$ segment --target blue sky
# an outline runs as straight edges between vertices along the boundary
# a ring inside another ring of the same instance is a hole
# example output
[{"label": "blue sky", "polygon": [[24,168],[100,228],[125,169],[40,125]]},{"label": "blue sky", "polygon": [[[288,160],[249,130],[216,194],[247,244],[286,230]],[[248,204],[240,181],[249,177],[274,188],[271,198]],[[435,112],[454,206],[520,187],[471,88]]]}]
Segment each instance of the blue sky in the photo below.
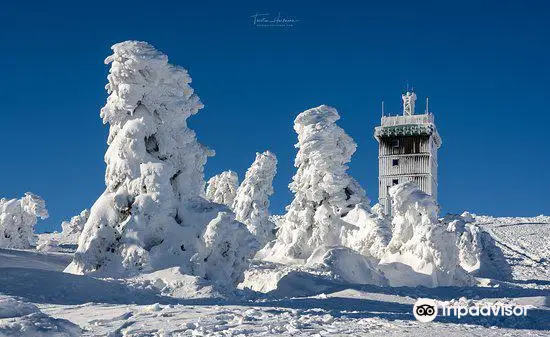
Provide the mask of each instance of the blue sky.
[{"label": "blue sky", "polygon": [[[387,112],[400,112],[400,93],[408,82],[420,96],[416,111],[422,111],[427,94],[444,142],[440,152],[440,202],[443,212],[470,212],[503,216],[531,216],[550,213],[550,165],[548,129],[550,122],[547,99],[550,85],[550,5],[540,2],[412,2],[335,2],[331,4],[252,1],[248,3],[208,2],[94,2],[89,4],[42,2],[4,5],[0,12],[1,64],[0,94],[2,120],[0,130],[3,140],[0,173],[0,196],[12,198],[31,190],[45,198],[52,217],[39,223],[37,231],[59,229],[60,222],[91,206],[104,189],[104,164],[107,130],[98,116],[107,96],[104,89],[108,67],[103,64],[112,44],[127,39],[147,40],[168,55],[172,63],[186,67],[193,78],[192,84],[206,107],[189,121],[201,142],[216,150],[217,156],[207,161],[206,177],[230,168],[242,177],[258,151],[269,149],[280,158],[271,210],[279,214],[293,197],[287,187],[293,174],[296,136],[292,128],[293,119],[301,111],[324,103],[336,107],[343,118],[339,123],[359,144],[349,172],[363,185],[372,201],[377,199],[377,144],[371,134],[380,117],[380,101],[384,98]],[[254,27],[251,16],[257,13],[279,14],[299,21],[292,27]]]}]

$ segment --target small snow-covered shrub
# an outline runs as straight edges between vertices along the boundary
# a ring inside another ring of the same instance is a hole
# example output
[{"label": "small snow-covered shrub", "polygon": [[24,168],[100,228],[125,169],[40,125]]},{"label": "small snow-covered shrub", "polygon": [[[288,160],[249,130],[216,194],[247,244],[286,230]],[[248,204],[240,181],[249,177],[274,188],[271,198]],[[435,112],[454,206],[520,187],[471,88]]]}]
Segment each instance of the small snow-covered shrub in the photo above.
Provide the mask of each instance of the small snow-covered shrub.
[{"label": "small snow-covered shrub", "polygon": [[[243,224],[235,222],[232,216],[221,212],[227,212],[227,208],[204,199],[205,184],[203,170],[208,156],[212,156],[213,152],[198,142],[194,131],[188,128],[187,119],[204,107],[190,85],[191,79],[186,70],[168,63],[168,58],[145,42],[127,41],[112,46],[114,53],[105,60],[111,65],[107,88],[110,95],[101,111],[102,120],[110,125],[105,161],[107,165],[105,177],[106,189],[94,204],[79,240],[79,245],[71,264],[66,268],[66,272],[113,277],[126,277],[179,266],[184,274],[208,277],[213,282],[234,286],[243,276],[238,274],[247,266],[248,260],[256,249],[256,242]],[[229,246],[219,258],[215,258],[223,245]]]},{"label": "small snow-covered shrub", "polygon": [[209,179],[207,183],[206,194],[206,198],[211,201],[231,207],[237,193],[238,183],[238,177],[236,173],[229,170],[216,175]]},{"label": "small snow-covered shrub", "polygon": [[59,246],[59,242],[56,238],[49,236],[41,236],[38,241],[37,243],[36,250],[43,252],[55,252],[60,251]]},{"label": "small snow-covered shrub", "polygon": [[447,226],[447,230],[456,234],[456,245],[458,249],[458,258],[463,269],[470,273],[476,273],[481,267],[482,242],[481,235],[481,231],[479,227],[473,223],[474,220],[470,213],[465,212],[461,215],[447,215],[441,221]]},{"label": "small snow-covered shrub", "polygon": [[0,247],[5,248],[10,248],[23,249],[30,248],[35,242],[34,226],[36,225],[38,217],[42,219],[48,218],[48,211],[46,210],[45,201],[40,197],[28,191],[22,199],[13,199],[9,200],[4,198],[0,199]]},{"label": "small snow-covered shrub", "polygon": [[273,193],[273,179],[276,173],[277,160],[275,155],[268,151],[262,153],[256,153],[256,159],[246,173],[245,178],[237,190],[237,194],[234,202],[232,206],[238,220],[246,224],[249,230],[256,238],[262,246],[274,238],[273,230],[275,226],[273,222],[269,219],[269,198]]}]

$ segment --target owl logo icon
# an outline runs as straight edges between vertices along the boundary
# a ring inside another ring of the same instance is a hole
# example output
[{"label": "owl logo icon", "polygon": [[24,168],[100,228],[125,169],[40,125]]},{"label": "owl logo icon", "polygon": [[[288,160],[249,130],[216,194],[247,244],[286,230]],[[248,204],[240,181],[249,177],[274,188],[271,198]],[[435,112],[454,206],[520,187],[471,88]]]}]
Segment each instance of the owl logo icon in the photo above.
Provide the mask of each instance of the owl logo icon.
[{"label": "owl logo icon", "polygon": [[421,322],[425,323],[433,321],[437,316],[437,304],[435,300],[429,299],[419,298],[416,302],[413,307],[413,313],[416,319]]}]

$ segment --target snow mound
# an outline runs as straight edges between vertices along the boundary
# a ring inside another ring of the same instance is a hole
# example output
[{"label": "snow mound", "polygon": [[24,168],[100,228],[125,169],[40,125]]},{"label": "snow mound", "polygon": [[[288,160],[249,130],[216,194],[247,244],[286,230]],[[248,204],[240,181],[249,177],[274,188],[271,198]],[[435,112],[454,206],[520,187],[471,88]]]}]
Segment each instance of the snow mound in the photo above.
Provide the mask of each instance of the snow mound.
[{"label": "snow mound", "polygon": [[237,193],[238,183],[238,176],[235,172],[228,170],[216,175],[209,179],[207,183],[206,194],[206,198],[211,201],[231,207]]},{"label": "snow mound", "polygon": [[30,248],[35,244],[34,226],[37,224],[37,217],[44,219],[48,218],[48,211],[46,210],[45,201],[40,197],[32,193],[28,192],[20,199],[13,199],[9,200],[4,198],[0,199],[0,247],[7,248],[23,249]]},{"label": "snow mound", "polygon": [[369,284],[383,286],[389,285],[386,279],[377,268],[377,261],[370,260],[366,256],[362,255],[355,251],[346,247],[320,247],[313,253],[307,261],[306,266],[314,268],[320,268],[329,272],[337,278],[345,282],[356,284]]},{"label": "snow mound", "polygon": [[0,295],[0,336],[40,337],[44,336],[59,337],[76,337],[82,335],[82,331],[79,326],[67,320],[53,318],[43,313],[33,304],[22,302],[10,297]]},{"label": "snow mound", "polygon": [[258,292],[266,293],[278,297],[308,296],[319,294],[331,289],[337,285],[342,286],[342,279],[332,274],[330,270],[321,268],[318,266],[310,267],[294,265],[287,265],[269,262],[255,261],[253,265],[245,272],[245,278],[238,288],[245,289],[249,289]]},{"label": "snow mound", "polygon": [[266,259],[275,262],[304,264],[316,248],[322,246],[342,246],[341,232],[349,225],[341,219],[360,203],[369,204],[365,192],[354,179],[347,174],[347,165],[356,149],[356,143],[335,123],[340,117],[334,108],[323,105],[306,111],[298,115],[294,123],[294,128],[298,135],[298,142],[295,146],[299,149],[295,161],[297,171],[289,187],[296,196],[288,208],[278,232],[274,244],[266,247],[267,251],[261,253]]},{"label": "snow mound", "polygon": [[168,58],[145,42],[127,41],[112,46],[114,53],[105,60],[112,65],[106,87],[110,95],[101,111],[102,120],[110,125],[107,151],[105,155],[106,169],[105,179],[106,189],[91,208],[89,217],[85,224],[73,262],[66,268],[66,272],[104,277],[124,278],[180,266],[185,274],[203,277],[212,282],[230,286],[238,283],[243,277],[242,273],[257,248],[257,243],[244,225],[236,221],[226,207],[204,199],[204,165],[213,152],[198,142],[194,131],[188,128],[187,119],[204,107],[190,85],[191,79],[186,70],[168,63]]},{"label": "snow mound", "polygon": [[438,208],[433,198],[419,189],[417,185],[412,182],[406,182],[392,187],[390,191],[392,214],[393,235],[385,253],[380,262],[379,267],[388,279],[391,286],[417,286],[421,285],[431,287],[455,285],[469,285],[473,283],[473,279],[460,265],[458,248],[456,244],[456,234],[448,231],[438,221],[437,216]]},{"label": "snow mound", "polygon": [[276,173],[277,159],[275,155],[268,151],[261,153],[256,153],[256,157],[250,168],[246,172],[245,178],[237,190],[237,195],[232,207],[236,215],[236,219],[246,224],[248,229],[256,238],[259,242],[261,247],[274,238],[273,231],[275,227],[274,223],[270,220],[269,207],[270,203],[269,198],[273,193],[273,179]]},{"label": "snow mound", "polygon": [[132,288],[147,291],[152,291],[159,294],[176,298],[194,299],[201,298],[224,298],[228,293],[228,289],[217,288],[202,278],[197,276],[187,275],[183,269],[179,267],[173,267],[147,274],[142,274],[125,281]]}]

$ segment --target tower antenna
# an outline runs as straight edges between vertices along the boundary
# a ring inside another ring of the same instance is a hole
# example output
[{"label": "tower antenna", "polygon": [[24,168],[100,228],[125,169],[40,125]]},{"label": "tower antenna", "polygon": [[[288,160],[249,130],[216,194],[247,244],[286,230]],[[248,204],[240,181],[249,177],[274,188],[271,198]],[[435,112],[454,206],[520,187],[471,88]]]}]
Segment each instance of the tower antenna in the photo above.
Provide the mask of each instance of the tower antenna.
[{"label": "tower antenna", "polygon": [[382,100],[381,105],[382,118],[384,115],[384,100]]},{"label": "tower antenna", "polygon": [[429,97],[426,97],[426,114],[430,113],[429,112]]}]

